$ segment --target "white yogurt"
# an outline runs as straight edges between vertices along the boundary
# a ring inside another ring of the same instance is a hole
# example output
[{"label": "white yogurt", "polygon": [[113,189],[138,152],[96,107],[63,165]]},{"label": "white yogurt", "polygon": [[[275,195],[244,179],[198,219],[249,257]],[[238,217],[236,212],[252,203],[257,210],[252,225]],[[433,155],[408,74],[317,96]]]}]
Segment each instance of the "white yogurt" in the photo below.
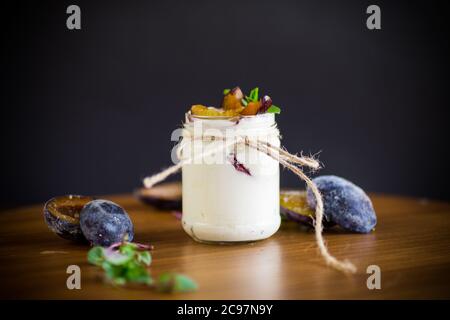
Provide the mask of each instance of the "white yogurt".
[{"label": "white yogurt", "polygon": [[[251,241],[268,238],[278,230],[280,225],[279,198],[279,163],[265,154],[241,145],[237,148],[230,145],[227,148],[214,152],[195,163],[183,165],[182,172],[183,211],[182,224],[185,231],[193,238],[198,241],[211,242],[228,242]],[[195,134],[227,136],[228,143],[231,136],[247,136],[267,141],[277,146],[281,145],[273,113],[260,115],[241,118],[238,122],[232,119],[223,119],[188,116],[185,125],[184,137],[191,137]],[[198,156],[202,151],[214,149],[221,145],[223,141],[207,142],[200,140],[192,140],[185,138],[182,143],[184,145],[182,155]]]}]

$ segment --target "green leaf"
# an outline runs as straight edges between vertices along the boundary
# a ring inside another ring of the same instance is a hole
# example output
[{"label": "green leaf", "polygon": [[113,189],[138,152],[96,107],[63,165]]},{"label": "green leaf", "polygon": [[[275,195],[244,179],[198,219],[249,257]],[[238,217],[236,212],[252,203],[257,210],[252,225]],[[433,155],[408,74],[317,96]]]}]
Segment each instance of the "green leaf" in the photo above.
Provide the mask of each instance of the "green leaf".
[{"label": "green leaf", "polygon": [[126,284],[127,280],[125,278],[121,277],[116,277],[118,278],[111,279],[114,284],[122,286]]},{"label": "green leaf", "polygon": [[151,286],[149,285],[153,285],[154,281],[152,277],[147,273],[148,274],[142,274],[141,276],[137,277],[134,278],[133,282],[136,283],[145,284]]},{"label": "green leaf", "polygon": [[103,248],[100,246],[96,246],[89,250],[87,258],[89,263],[99,266],[102,265],[102,264],[104,260],[104,248]]},{"label": "green leaf", "polygon": [[129,242],[126,242],[122,244],[121,245],[119,248],[119,252],[125,255],[129,256],[133,256],[137,250],[137,245],[133,243]]},{"label": "green leaf", "polygon": [[190,278],[184,275],[175,273],[171,273],[167,272],[160,275],[156,284],[157,290],[164,292],[189,292],[197,290],[198,286],[196,282]]},{"label": "green leaf", "polygon": [[130,262],[125,270],[124,277],[130,282],[140,283],[151,284],[152,281],[149,272],[146,267],[141,264],[134,262]]},{"label": "green leaf", "polygon": [[141,251],[143,252],[139,252],[137,257],[138,261],[142,263],[147,266],[151,265],[152,259],[150,252],[146,251]]},{"label": "green leaf", "polygon": [[267,113],[272,113],[279,114],[281,113],[281,109],[278,107],[274,105],[273,105],[269,107],[267,111]]},{"label": "green leaf", "polygon": [[125,285],[128,283],[136,283],[154,286],[158,290],[166,292],[184,292],[193,291],[198,288],[197,284],[193,280],[186,276],[175,273],[165,273],[160,276],[155,285],[148,268],[152,261],[152,257],[150,253],[147,249],[151,247],[144,247],[134,243],[128,242],[124,242],[107,248],[97,247],[92,248],[88,253],[88,261],[94,265],[101,266],[104,271],[106,280],[116,285]]},{"label": "green leaf", "polygon": [[224,89],[223,91],[223,95],[227,95],[231,90],[232,89]]},{"label": "green leaf", "polygon": [[104,256],[106,261],[114,265],[124,265],[128,262],[133,259],[134,252],[133,254],[123,254],[118,251],[111,251],[105,250],[105,252]]},{"label": "green leaf", "polygon": [[248,101],[246,99],[242,99],[241,102],[243,106],[247,106],[248,105]]},{"label": "green leaf", "polygon": [[249,100],[255,102],[259,101],[258,100],[259,94],[259,89],[258,87],[254,87],[256,88],[252,89],[249,95]]},{"label": "green leaf", "polygon": [[199,288],[197,284],[194,280],[187,276],[179,274],[178,273],[175,277],[175,284],[176,282],[175,291],[178,292],[188,292],[195,291]]},{"label": "green leaf", "polygon": [[106,261],[105,260],[102,264],[102,267],[105,272],[106,277],[110,280],[115,282],[115,280],[120,278],[124,278],[123,276],[124,270],[123,266],[114,265]]}]

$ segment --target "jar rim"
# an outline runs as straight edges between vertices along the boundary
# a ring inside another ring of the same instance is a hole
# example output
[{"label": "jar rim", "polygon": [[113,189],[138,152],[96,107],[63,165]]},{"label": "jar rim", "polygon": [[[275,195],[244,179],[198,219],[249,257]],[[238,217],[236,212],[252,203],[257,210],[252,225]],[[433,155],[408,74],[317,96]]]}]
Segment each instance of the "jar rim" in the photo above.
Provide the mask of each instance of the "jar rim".
[{"label": "jar rim", "polygon": [[247,118],[249,119],[256,118],[268,117],[268,115],[274,115],[271,113],[263,113],[254,115],[250,115],[220,116],[209,116],[195,115],[190,112],[192,111],[188,111],[187,113],[186,111],[186,117],[189,117],[197,119],[208,120],[229,120]]},{"label": "jar rim", "polygon": [[250,116],[228,117],[192,116],[189,111],[186,115],[184,124],[183,124],[185,128],[190,128],[195,127],[197,123],[202,126],[202,130],[210,128],[213,129],[225,130],[229,129],[236,130],[242,129],[243,130],[259,130],[272,129],[277,127],[277,124],[275,120],[275,115],[272,113],[268,113]]},{"label": "jar rim", "polygon": [[264,121],[262,120],[273,120],[274,123],[275,121],[275,114],[273,113],[263,113],[252,115],[248,115],[226,116],[205,116],[192,114],[191,111],[189,111],[185,113],[185,123],[193,122],[195,118],[195,120],[206,121],[218,121],[223,120],[221,121],[227,120],[235,123],[240,121],[241,120],[252,120],[252,119]]}]

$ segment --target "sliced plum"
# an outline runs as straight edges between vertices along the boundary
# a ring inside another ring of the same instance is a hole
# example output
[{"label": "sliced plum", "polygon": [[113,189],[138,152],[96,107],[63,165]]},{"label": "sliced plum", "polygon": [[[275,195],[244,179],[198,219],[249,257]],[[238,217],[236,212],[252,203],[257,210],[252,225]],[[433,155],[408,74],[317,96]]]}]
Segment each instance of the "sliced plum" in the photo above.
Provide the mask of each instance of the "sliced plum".
[{"label": "sliced plum", "polygon": [[80,213],[84,206],[93,199],[92,197],[77,195],[68,195],[64,196],[55,197],[46,202],[44,206],[44,218],[46,223],[50,230],[57,234],[59,236],[65,239],[80,242],[85,242],[86,240],[81,230],[80,223]]},{"label": "sliced plum", "polygon": [[149,189],[143,188],[138,189],[135,193],[138,199],[145,203],[153,206],[157,208],[162,210],[166,210],[181,211],[182,207],[182,190],[180,182],[170,182],[166,183],[163,183]]},{"label": "sliced plum", "polygon": [[241,102],[244,97],[244,95],[242,91],[239,87],[234,87],[236,88],[231,89],[228,93],[223,96],[223,101],[222,99],[221,107],[225,110],[241,110],[243,106],[242,107],[242,102]]},{"label": "sliced plum", "polygon": [[235,109],[231,109],[225,110],[212,107],[208,107],[201,105],[193,105],[191,108],[191,113],[192,115],[208,117],[233,117],[238,116],[243,109],[243,107]]},{"label": "sliced plum", "polygon": [[272,100],[269,96],[265,95],[261,100],[261,106],[258,111],[258,113],[263,113],[267,112],[267,111],[272,105]]},{"label": "sliced plum", "polygon": [[256,115],[259,111],[262,105],[261,101],[255,101],[253,102],[249,102],[246,107],[242,110],[241,115],[249,116],[252,115]]},{"label": "sliced plum", "polygon": [[[307,199],[307,195],[306,191],[300,190],[282,190],[280,193],[280,212],[283,216],[289,220],[308,226],[314,227],[315,211],[309,207]],[[323,222],[324,227],[330,227],[335,224],[329,221],[324,217]]]}]

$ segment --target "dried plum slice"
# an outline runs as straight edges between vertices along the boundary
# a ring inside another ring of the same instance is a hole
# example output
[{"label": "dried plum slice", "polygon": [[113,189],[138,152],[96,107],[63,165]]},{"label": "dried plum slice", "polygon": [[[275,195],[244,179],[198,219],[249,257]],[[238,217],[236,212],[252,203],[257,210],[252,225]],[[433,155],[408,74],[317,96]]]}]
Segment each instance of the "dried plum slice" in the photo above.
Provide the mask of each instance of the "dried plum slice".
[{"label": "dried plum slice", "polygon": [[244,97],[243,93],[239,87],[234,87],[236,88],[231,89],[228,93],[224,95],[222,100],[221,107],[225,110],[239,110],[243,108],[241,101]]},{"label": "dried plum slice", "polygon": [[149,189],[143,188],[138,189],[135,193],[138,199],[145,203],[153,206],[159,209],[164,210],[168,210],[181,211],[182,207],[182,190],[180,182],[170,182],[158,185]]},{"label": "dried plum slice", "polygon": [[256,115],[259,111],[262,105],[261,101],[251,101],[253,102],[249,102],[246,107],[242,110],[241,115],[249,116],[252,115]]},{"label": "dried plum slice", "polygon": [[[309,207],[307,200],[307,196],[306,191],[298,190],[282,190],[280,193],[280,212],[283,216],[289,220],[305,225],[313,227],[314,225],[315,211]],[[330,227],[334,225],[334,223],[327,221],[324,217],[323,221],[324,227]]]},{"label": "dried plum slice", "polygon": [[272,105],[272,100],[269,96],[265,95],[261,100],[261,106],[258,111],[258,113],[263,113],[267,112],[267,111]]},{"label": "dried plum slice", "polygon": [[65,239],[80,242],[85,242],[86,240],[81,230],[80,223],[80,212],[87,203],[93,200],[92,197],[77,195],[67,195],[65,196],[54,197],[45,203],[44,207],[44,219],[50,230]]}]

